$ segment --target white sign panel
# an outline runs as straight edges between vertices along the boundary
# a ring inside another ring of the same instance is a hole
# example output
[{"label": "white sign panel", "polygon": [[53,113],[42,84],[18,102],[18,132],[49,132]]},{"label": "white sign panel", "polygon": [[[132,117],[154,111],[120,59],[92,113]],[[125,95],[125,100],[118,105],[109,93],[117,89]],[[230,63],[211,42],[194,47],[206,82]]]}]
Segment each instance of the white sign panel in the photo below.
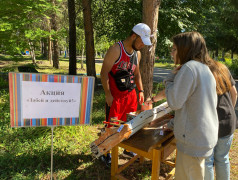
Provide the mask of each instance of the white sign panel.
[{"label": "white sign panel", "polygon": [[40,82],[26,81],[22,81],[22,115],[24,119],[39,118],[54,118],[61,117],[59,118],[75,117],[79,117],[80,93],[81,95],[81,83],[60,83]]}]

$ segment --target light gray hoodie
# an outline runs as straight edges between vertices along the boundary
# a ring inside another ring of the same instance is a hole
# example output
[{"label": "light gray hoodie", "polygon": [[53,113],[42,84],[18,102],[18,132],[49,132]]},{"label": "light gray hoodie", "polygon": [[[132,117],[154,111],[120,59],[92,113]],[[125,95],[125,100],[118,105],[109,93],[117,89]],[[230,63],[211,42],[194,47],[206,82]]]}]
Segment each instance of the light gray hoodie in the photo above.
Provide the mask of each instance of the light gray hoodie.
[{"label": "light gray hoodie", "polygon": [[216,83],[213,75],[207,65],[205,65],[195,60],[191,60],[184,64],[179,71],[175,74],[171,73],[165,80],[167,102],[171,109],[175,110],[174,125],[174,134],[177,141],[177,148],[184,153],[196,157],[207,157],[211,155],[214,147],[216,145],[218,137],[218,118],[216,108],[217,104]]}]

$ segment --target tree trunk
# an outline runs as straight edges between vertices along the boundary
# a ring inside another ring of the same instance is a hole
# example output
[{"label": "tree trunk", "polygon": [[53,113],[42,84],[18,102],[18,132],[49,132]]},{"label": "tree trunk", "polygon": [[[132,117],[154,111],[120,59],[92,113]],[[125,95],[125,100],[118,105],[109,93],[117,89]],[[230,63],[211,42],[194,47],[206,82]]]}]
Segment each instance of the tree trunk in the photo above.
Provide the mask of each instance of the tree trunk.
[{"label": "tree trunk", "polygon": [[231,59],[233,60],[234,51],[232,49],[231,52]]},{"label": "tree trunk", "polygon": [[225,61],[225,50],[222,50],[222,61]]},{"label": "tree trunk", "polygon": [[51,65],[52,63],[52,46],[51,35],[49,35],[48,40],[48,59],[50,63]]},{"label": "tree trunk", "polygon": [[41,48],[41,55],[45,54],[44,53],[44,43],[42,38],[40,42]]},{"label": "tree trunk", "polygon": [[[57,68],[58,70],[59,66],[59,51],[58,40],[57,35],[54,35],[53,38],[53,67]],[[51,25],[52,29],[56,32],[58,31],[56,12],[53,12],[51,16]],[[55,6],[55,0],[52,0],[52,5]]]},{"label": "tree trunk", "polygon": [[32,63],[35,64],[36,64],[35,52],[34,49],[33,44],[30,40],[29,42],[30,52],[32,60]]},{"label": "tree trunk", "polygon": [[[49,62],[50,62],[51,65],[52,63],[52,43],[51,36],[50,34],[46,40],[46,43],[49,43],[47,45],[48,49],[48,53],[46,57],[47,57]],[[49,19],[47,18],[45,18],[45,19],[47,23],[46,22],[47,25],[46,26],[49,33],[51,32],[51,23]],[[47,40],[48,38],[48,42]]]},{"label": "tree trunk", "polygon": [[82,0],[83,14],[84,22],[84,26],[86,45],[86,59],[87,75],[90,76],[94,76],[96,79],[95,61],[95,53],[94,44],[93,27],[91,13],[91,0]]},{"label": "tree trunk", "polygon": [[56,40],[53,40],[53,67],[57,68],[58,70],[59,68],[59,52],[58,39],[54,39]]},{"label": "tree trunk", "polygon": [[75,9],[75,0],[68,0],[68,6],[69,24],[69,74],[71,75],[75,75],[77,74],[76,69],[76,27],[75,20],[76,16]]},{"label": "tree trunk", "polygon": [[43,38],[43,57],[46,58],[47,58],[47,53],[48,55],[47,50],[47,39],[45,38]]},{"label": "tree trunk", "polygon": [[147,1],[149,0],[143,0],[143,13],[142,22],[148,25],[151,29],[151,33],[154,37],[153,39],[152,37],[152,42],[153,46],[151,47],[145,46],[142,50],[142,58],[140,64],[140,70],[144,89],[144,93],[145,99],[151,96],[152,95],[153,81],[153,70],[155,58],[155,52],[157,41],[157,31],[158,17],[160,2],[162,1],[158,0],[153,0]]},{"label": "tree trunk", "polygon": [[218,47],[215,52],[215,60],[218,60],[218,55],[219,51],[218,53]]}]

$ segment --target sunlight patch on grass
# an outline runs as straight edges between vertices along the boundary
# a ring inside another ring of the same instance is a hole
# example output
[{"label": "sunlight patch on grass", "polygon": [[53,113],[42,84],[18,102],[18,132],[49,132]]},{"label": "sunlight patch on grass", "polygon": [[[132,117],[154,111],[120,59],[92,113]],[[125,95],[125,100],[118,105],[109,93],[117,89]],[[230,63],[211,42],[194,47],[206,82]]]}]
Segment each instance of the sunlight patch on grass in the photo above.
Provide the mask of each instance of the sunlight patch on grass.
[{"label": "sunlight patch on grass", "polygon": [[154,67],[165,68],[172,69],[175,65],[172,63],[161,63],[155,62]]}]

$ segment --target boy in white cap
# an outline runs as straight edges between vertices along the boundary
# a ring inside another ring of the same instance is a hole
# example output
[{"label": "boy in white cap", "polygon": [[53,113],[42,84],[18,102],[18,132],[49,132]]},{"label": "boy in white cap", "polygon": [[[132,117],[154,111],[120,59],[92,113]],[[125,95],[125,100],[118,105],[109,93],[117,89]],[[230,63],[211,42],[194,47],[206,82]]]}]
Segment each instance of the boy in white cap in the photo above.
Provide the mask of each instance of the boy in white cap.
[{"label": "boy in white cap", "polygon": [[[101,71],[101,81],[105,92],[106,102],[106,121],[110,122],[111,118],[115,118],[123,121],[127,121],[126,114],[130,112],[135,112],[137,109],[137,97],[135,89],[135,86],[137,86],[139,93],[139,102],[141,105],[144,101],[144,92],[142,84],[141,77],[139,69],[139,63],[141,58],[141,54],[139,50],[143,48],[146,45],[152,45],[150,40],[151,34],[151,30],[148,25],[143,23],[139,23],[133,27],[130,36],[125,39],[124,41],[120,41],[109,48],[104,59]],[[107,156],[102,156],[102,160],[106,163],[107,166],[110,166],[111,161],[110,154],[105,155]],[[125,154],[129,152],[124,151]],[[108,124],[107,127],[111,127]]]}]

